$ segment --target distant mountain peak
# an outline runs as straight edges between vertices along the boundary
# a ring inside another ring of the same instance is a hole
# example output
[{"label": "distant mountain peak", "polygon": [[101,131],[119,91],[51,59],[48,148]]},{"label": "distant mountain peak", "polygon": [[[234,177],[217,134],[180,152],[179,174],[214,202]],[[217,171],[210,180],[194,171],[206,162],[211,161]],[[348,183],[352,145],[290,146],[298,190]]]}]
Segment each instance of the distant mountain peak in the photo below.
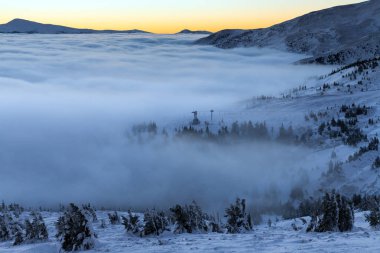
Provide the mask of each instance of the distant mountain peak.
[{"label": "distant mountain peak", "polygon": [[84,34],[93,33],[147,33],[147,32],[135,29],[133,30],[116,31],[114,30],[104,30],[82,29],[74,28],[58,25],[49,24],[45,24],[37,22],[19,18],[15,18],[7,23],[0,25],[0,33],[20,33],[55,34],[81,34],[86,33]]},{"label": "distant mountain peak", "polygon": [[31,21],[24,19],[18,18],[16,18],[12,20],[5,24],[8,25],[13,25],[28,24],[39,24],[43,25],[42,24],[37,22]]},{"label": "distant mountain peak", "polygon": [[30,22],[35,23],[35,22],[24,19],[18,18],[16,18],[8,22],[8,24],[13,23],[26,22]]},{"label": "distant mountain peak", "polygon": [[181,31],[176,34],[212,34],[211,32],[203,30],[197,30],[195,31],[187,29],[185,29]]}]

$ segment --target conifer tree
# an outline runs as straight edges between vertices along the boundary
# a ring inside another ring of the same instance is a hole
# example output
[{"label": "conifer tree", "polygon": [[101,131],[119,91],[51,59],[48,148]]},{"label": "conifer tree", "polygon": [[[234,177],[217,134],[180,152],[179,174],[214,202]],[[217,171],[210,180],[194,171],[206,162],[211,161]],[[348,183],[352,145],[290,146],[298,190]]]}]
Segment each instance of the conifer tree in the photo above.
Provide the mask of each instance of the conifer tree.
[{"label": "conifer tree", "polygon": [[144,213],[144,221],[143,236],[152,235],[159,235],[165,231],[167,231],[169,223],[167,218],[163,212],[157,212],[157,211],[153,209],[154,210],[149,210]]},{"label": "conifer tree", "polygon": [[227,222],[226,226],[228,233],[240,233],[243,231],[248,231],[252,230],[252,223],[250,214],[246,214],[246,204],[245,199],[239,200],[241,199],[237,198],[234,204],[231,204],[230,207],[225,210],[225,217],[227,218]]},{"label": "conifer tree", "polygon": [[108,214],[109,220],[111,225],[116,225],[120,224],[120,218],[119,214],[115,211],[114,213],[110,213]]},{"label": "conifer tree", "polygon": [[11,235],[8,226],[8,217],[7,219],[6,214],[2,214],[4,215],[0,215],[0,241],[6,241],[11,239]]},{"label": "conifer tree", "polygon": [[331,193],[325,193],[325,195],[322,202],[321,215],[313,215],[310,223],[307,230],[309,232],[313,231],[316,232],[328,232],[326,231],[339,232],[337,231],[343,232],[352,230],[354,222],[354,213],[353,208],[350,202],[344,197],[334,191]]},{"label": "conifer tree", "polygon": [[122,217],[123,222],[122,223],[124,226],[127,232],[137,235],[143,236],[141,235],[143,228],[142,224],[140,223],[139,216],[134,214],[129,210],[128,212],[128,216],[127,217],[123,216]]},{"label": "conifer tree", "polygon": [[25,220],[25,240],[31,242],[41,241],[49,239],[48,238],[48,234],[46,226],[40,213],[34,212],[33,211],[31,215],[32,217],[32,221],[31,223],[29,219]]},{"label": "conifer tree", "polygon": [[379,206],[375,206],[377,207],[372,208],[371,212],[365,216],[366,221],[369,222],[370,226],[375,229],[378,229],[380,226],[380,210]]},{"label": "conifer tree", "polygon": [[70,204],[66,209],[64,213],[58,220],[56,224],[57,232],[56,236],[61,243],[61,246],[64,251],[71,251],[88,250],[94,248],[96,243],[96,235],[93,230],[91,222],[87,220],[86,216],[82,210],[74,204]]}]

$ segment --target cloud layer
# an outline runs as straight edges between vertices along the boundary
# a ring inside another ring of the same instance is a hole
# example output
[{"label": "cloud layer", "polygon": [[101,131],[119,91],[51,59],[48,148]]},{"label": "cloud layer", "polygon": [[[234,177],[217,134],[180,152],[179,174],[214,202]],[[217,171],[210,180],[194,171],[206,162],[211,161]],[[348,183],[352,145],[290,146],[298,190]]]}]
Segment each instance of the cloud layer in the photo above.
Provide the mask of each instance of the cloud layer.
[{"label": "cloud layer", "polygon": [[[128,35],[3,35],[0,50],[0,198],[9,201],[20,201],[31,205],[50,204],[72,201],[89,201],[108,206],[139,206],[166,205],[180,200],[198,199],[203,203],[210,201],[222,202],[238,194],[250,195],[262,184],[269,184],[271,180],[264,180],[257,177],[264,169],[278,173],[293,166],[290,162],[297,152],[277,156],[282,147],[267,147],[265,160],[262,155],[262,147],[252,147],[238,146],[233,149],[207,146],[195,143],[154,143],[143,145],[130,143],[125,137],[125,132],[132,124],[153,120],[164,126],[179,119],[189,119],[193,110],[237,108],[239,101],[263,94],[277,94],[281,91],[302,84],[308,77],[323,73],[326,69],[318,67],[292,65],[291,63],[304,57],[265,49],[240,49],[225,51],[216,48],[191,45],[198,36]],[[273,162],[272,156],[278,157],[279,164]],[[257,151],[257,155],[252,155],[252,150]]]}]

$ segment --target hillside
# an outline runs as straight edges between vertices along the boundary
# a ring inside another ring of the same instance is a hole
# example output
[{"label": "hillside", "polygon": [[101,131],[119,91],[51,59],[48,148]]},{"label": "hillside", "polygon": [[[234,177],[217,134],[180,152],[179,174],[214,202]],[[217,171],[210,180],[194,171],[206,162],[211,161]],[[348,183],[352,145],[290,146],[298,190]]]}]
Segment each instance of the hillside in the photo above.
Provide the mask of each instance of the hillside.
[{"label": "hillside", "polygon": [[269,47],[303,54],[312,55],[312,57],[303,61],[308,63],[347,64],[363,59],[372,58],[380,55],[380,0],[372,0],[363,3],[341,6],[331,8],[310,13],[305,15],[264,29],[244,30],[224,30],[211,35],[205,38],[200,39],[195,43],[213,45],[217,47],[225,49],[239,47]]},{"label": "hillside", "polygon": [[126,30],[122,31],[110,30],[100,30],[84,29],[80,29],[62,26],[49,24],[44,24],[26,20],[20,19],[15,19],[7,23],[0,25],[0,33],[27,33],[50,34],[79,34],[102,33],[147,33],[140,30]]},{"label": "hillside", "polygon": [[[206,128],[216,134],[216,138],[224,140],[240,138],[245,141],[251,137],[243,133],[244,122],[252,121],[254,127],[264,121],[272,141],[282,143],[278,130],[281,125],[292,128],[290,139],[284,141],[287,145],[292,144],[301,145],[314,151],[306,155],[312,162],[313,168],[307,168],[311,164],[303,163],[309,176],[309,184],[303,188],[312,196],[319,195],[319,189],[328,190],[336,189],[340,192],[349,196],[356,193],[380,194],[380,183],[378,175],[379,171],[375,161],[380,155],[376,141],[380,132],[380,110],[378,98],[380,97],[380,57],[369,60],[354,63],[335,70],[325,75],[311,80],[289,91],[285,91],[277,97],[268,96],[262,96],[246,101],[246,109],[232,111],[214,116],[214,124],[203,123],[193,127],[193,130],[185,129],[180,134],[191,136],[207,132]],[[208,113],[203,116],[198,116],[200,121],[208,120]],[[253,141],[260,140],[261,136],[259,132],[253,137]],[[299,157],[300,161],[307,160],[307,157]]]},{"label": "hillside", "polygon": [[198,30],[195,31],[187,29],[185,29],[181,31],[176,34],[207,34],[205,35],[209,34],[213,34],[212,33],[208,31]]}]

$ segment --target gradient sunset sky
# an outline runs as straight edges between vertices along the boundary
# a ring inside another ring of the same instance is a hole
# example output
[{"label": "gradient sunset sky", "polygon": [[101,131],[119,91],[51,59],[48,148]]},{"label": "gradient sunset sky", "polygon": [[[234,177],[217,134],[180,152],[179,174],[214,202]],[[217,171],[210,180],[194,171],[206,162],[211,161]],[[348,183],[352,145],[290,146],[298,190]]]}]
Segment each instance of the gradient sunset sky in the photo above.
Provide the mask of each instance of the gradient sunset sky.
[{"label": "gradient sunset sky", "polygon": [[264,0],[65,0],[61,1],[51,0],[0,0],[0,23],[5,23],[15,18],[21,18],[44,23],[49,23],[81,28],[108,29],[139,29],[157,33],[172,33],[184,29],[216,31],[229,28],[255,28],[266,27],[312,11],[339,5],[362,2],[363,0]]}]

